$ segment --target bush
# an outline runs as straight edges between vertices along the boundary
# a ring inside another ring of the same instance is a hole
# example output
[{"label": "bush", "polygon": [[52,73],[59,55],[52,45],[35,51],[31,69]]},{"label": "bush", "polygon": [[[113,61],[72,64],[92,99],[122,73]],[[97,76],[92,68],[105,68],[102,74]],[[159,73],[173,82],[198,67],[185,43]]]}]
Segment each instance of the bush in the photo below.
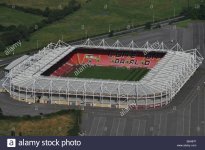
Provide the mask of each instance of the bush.
[{"label": "bush", "polygon": [[7,30],[5,29],[7,28],[1,25],[0,26],[0,32]]},{"label": "bush", "polygon": [[13,129],[11,132],[11,136],[15,136],[15,131]]},{"label": "bush", "polygon": [[145,25],[145,29],[149,29],[147,30],[151,29],[151,23],[149,22],[148,21]]},{"label": "bush", "polygon": [[[6,48],[3,42],[0,40],[0,52],[4,51]],[[0,117],[2,115],[2,111],[0,107]]]},{"label": "bush", "polygon": [[113,37],[114,33],[114,31],[112,30],[110,31],[108,36],[111,37]]},{"label": "bush", "polygon": [[13,44],[20,40],[25,39],[25,40],[29,40],[29,36],[31,32],[30,33],[30,29],[25,26],[21,25],[17,26],[19,27],[11,26],[9,26],[8,29],[8,31],[4,32],[1,36],[2,41],[4,45],[4,46],[8,46]]},{"label": "bush", "polygon": [[68,15],[74,12],[75,11],[77,11],[80,7],[81,9],[81,7],[80,3],[75,0],[71,0],[67,6],[66,6],[61,10],[51,10],[48,8],[45,9],[44,14],[47,18],[48,16],[47,22],[50,23],[51,23],[58,20],[63,18]]},{"label": "bush", "polygon": [[19,132],[19,136],[22,136],[22,132]]},{"label": "bush", "polygon": [[[27,27],[22,25],[19,25],[16,30],[16,32],[20,33],[23,40],[24,39],[28,39],[29,35],[29,31]],[[20,38],[20,37],[19,36],[19,38]]]},{"label": "bush", "polygon": [[10,32],[6,32],[2,34],[2,38],[3,36],[2,40],[6,47],[7,46],[12,45],[12,44],[17,42],[18,41],[22,39],[22,35],[17,31],[8,31]]},{"label": "bush", "polygon": [[73,126],[73,128],[72,128],[68,131],[68,135],[71,136],[79,136],[77,135],[81,132],[80,131],[81,117],[82,115],[80,110],[74,110],[76,111],[72,111],[74,112],[75,122]]},{"label": "bush", "polygon": [[198,14],[198,18],[202,20],[205,20],[205,6],[204,5],[200,5],[200,8]]},{"label": "bush", "polygon": [[43,13],[43,16],[48,17],[50,13],[50,10],[47,6]]},{"label": "bush", "polygon": [[3,116],[3,112],[1,108],[0,109],[0,117]]},{"label": "bush", "polygon": [[192,19],[197,19],[204,20],[205,18],[205,6],[201,4],[199,8],[195,9],[197,8],[185,8],[182,12],[182,14]]}]

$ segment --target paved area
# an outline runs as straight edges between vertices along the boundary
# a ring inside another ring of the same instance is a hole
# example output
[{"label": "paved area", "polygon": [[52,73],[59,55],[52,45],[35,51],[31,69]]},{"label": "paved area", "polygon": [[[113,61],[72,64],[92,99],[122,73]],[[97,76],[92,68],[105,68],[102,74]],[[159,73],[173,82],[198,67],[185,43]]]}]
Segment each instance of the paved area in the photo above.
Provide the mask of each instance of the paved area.
[{"label": "paved area", "polygon": [[5,115],[18,116],[28,115],[33,116],[41,114],[39,113],[48,114],[54,112],[56,112],[63,109],[68,109],[68,106],[55,105],[45,104],[28,104],[24,102],[21,102],[14,100],[8,96],[9,95],[5,93],[1,93],[0,96],[0,107]]},{"label": "paved area", "polygon": [[120,135],[131,136],[142,136],[146,135],[157,136],[164,136],[168,135],[172,136],[179,135],[177,136],[188,135],[205,135],[205,87],[203,81],[205,81],[205,71],[200,69],[190,80],[176,97],[172,103],[168,106],[164,108],[156,110],[138,111],[134,111],[128,112],[125,116],[121,117],[120,114],[120,110],[102,109],[90,108],[86,108],[83,115],[83,123],[82,128],[86,135],[98,136],[101,135],[116,136]]},{"label": "paved area", "polygon": [[[125,116],[121,117],[120,114],[120,110],[119,110],[88,108],[84,110],[82,129],[88,136],[156,136],[205,136],[205,83],[204,85],[205,77],[205,64],[203,64],[192,77],[177,95],[171,104],[164,108],[156,110],[134,111],[128,112]],[[171,27],[167,27],[163,29],[153,31],[144,33],[137,35],[131,35],[125,36],[118,38],[124,43],[128,43],[129,39],[134,39],[139,45],[142,44],[148,40],[152,42],[157,40],[166,42],[169,44],[170,39],[177,41],[185,49],[198,48],[204,58],[205,56],[205,23],[196,23],[191,25],[186,29],[179,29],[175,30]],[[117,39],[113,39],[113,41]]]}]

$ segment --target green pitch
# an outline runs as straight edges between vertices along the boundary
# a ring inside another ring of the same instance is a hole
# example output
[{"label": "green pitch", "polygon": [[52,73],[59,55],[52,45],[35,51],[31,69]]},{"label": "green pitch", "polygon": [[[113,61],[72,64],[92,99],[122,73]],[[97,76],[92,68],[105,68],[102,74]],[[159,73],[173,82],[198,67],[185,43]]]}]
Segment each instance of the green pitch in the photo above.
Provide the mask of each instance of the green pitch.
[{"label": "green pitch", "polygon": [[74,71],[66,75],[68,77],[86,78],[100,79],[113,80],[119,80],[134,81],[138,81],[144,77],[149,71],[149,69],[142,68],[132,69],[123,68],[109,67],[104,67],[97,66],[93,67],[85,67],[79,71],[80,70],[80,66],[78,69],[72,70]]}]

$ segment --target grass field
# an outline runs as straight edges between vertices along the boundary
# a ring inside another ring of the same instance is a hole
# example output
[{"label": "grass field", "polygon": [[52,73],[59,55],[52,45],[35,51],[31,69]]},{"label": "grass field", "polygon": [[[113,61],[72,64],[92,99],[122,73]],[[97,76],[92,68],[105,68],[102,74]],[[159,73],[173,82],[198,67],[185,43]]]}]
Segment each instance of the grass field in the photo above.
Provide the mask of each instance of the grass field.
[{"label": "grass field", "polygon": [[16,10],[11,8],[7,8],[2,6],[0,6],[0,24],[5,26],[14,25],[20,25],[20,24],[24,25],[29,26],[41,21],[43,19],[45,19],[43,17],[26,13],[19,11]]},{"label": "grass field", "polygon": [[[175,11],[175,15],[179,14],[183,8],[187,7],[187,0],[142,0],[95,0],[91,0],[90,2],[85,4],[82,8],[73,14],[68,16],[63,19],[45,27],[32,34],[28,41],[22,41],[22,46],[15,49],[15,54],[17,54],[30,51],[32,49],[36,49],[38,44],[38,48],[45,46],[49,43],[52,42],[56,43],[59,39],[66,41],[72,40],[79,39],[87,35],[89,36],[104,33],[109,31],[109,26],[111,30],[117,30],[128,26],[143,24],[149,21],[152,22],[153,20],[153,13],[155,21],[161,19],[173,17]],[[190,0],[190,5],[193,7],[198,0]],[[1,58],[6,54],[0,53]],[[24,0],[20,0],[19,3]],[[31,4],[27,4],[31,6]]]},{"label": "grass field", "polygon": [[176,23],[177,28],[178,27],[183,28],[189,27],[187,26],[193,21],[190,19],[189,19]]},{"label": "grass field", "polygon": [[1,119],[0,117],[0,134],[1,136],[6,135],[10,135],[11,130],[15,130],[16,135],[18,135],[20,133],[24,136],[65,136],[69,135],[69,130],[73,129],[75,124],[75,117],[73,112],[62,112],[64,113],[59,113],[48,115],[43,116],[43,118],[39,117],[32,117],[28,118],[16,117]]},{"label": "grass field", "polygon": [[[1,0],[0,3],[5,3],[11,5],[16,5],[27,8],[34,8],[43,10],[47,7],[49,7],[51,9],[61,9],[65,6],[67,5],[70,0]],[[86,0],[77,0],[83,3]]]},{"label": "grass field", "polygon": [[112,67],[106,67],[97,66],[93,67],[89,67],[85,68],[82,72],[76,75],[75,70],[71,73],[67,74],[66,76],[70,77],[85,78],[101,79],[112,80],[116,80],[133,81],[138,81],[144,77],[149,71],[149,69],[141,68],[134,69],[130,69],[119,67],[118,68]]},{"label": "grass field", "polygon": [[176,23],[176,26],[182,28],[187,28],[189,24],[194,23],[192,22],[196,23],[199,22],[200,23],[205,22],[204,20],[194,20],[189,19]]},{"label": "grass field", "polygon": [[[157,20],[174,16],[174,9],[175,11],[175,15],[179,14],[184,7],[187,7],[187,0],[179,0],[181,1],[173,0],[156,0],[152,2],[151,0],[118,0],[92,0],[85,5],[78,11],[71,15],[66,17],[62,20],[54,23],[36,32],[30,37],[30,41],[23,41],[22,46],[16,49],[16,53],[21,53],[37,47],[37,40],[38,42],[38,47],[42,47],[46,45],[50,42],[56,42],[60,39],[63,39],[65,41],[83,38],[86,34],[90,35],[94,35],[107,32],[109,31],[109,25],[111,30],[117,30],[121,28],[125,28],[129,25],[138,25],[153,20],[153,13],[156,21]],[[190,0],[190,4],[194,6],[195,0]],[[151,9],[152,4],[155,9]]]}]

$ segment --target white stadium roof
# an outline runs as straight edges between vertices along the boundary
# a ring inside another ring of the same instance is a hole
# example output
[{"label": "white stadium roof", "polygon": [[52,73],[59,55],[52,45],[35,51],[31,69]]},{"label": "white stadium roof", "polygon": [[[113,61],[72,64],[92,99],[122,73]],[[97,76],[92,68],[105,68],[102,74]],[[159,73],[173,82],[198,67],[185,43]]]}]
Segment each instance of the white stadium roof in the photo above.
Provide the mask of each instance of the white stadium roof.
[{"label": "white stadium roof", "polygon": [[[167,46],[163,43],[156,42],[152,44],[146,43],[140,48],[132,41],[128,46],[124,46],[118,41],[111,46],[108,45],[104,39],[96,46],[92,41],[88,39],[84,44],[80,45],[71,46],[67,44],[60,41],[56,44],[50,44],[42,50],[36,54],[26,59],[13,68],[7,76],[7,81],[5,81],[3,85],[7,89],[8,93],[11,89],[8,88],[8,80],[10,80],[9,84],[13,84],[11,85],[22,90],[31,91],[42,92],[63,93],[61,94],[72,93],[77,94],[88,93],[86,94],[92,93],[98,95],[117,95],[123,97],[142,96],[146,95],[157,94],[171,91],[173,96],[175,95],[195,71],[199,67],[203,60],[203,58],[196,49],[184,51],[178,44],[171,48],[167,48]],[[166,52],[166,54],[158,63],[154,68],[150,70],[144,78],[139,81],[135,82],[125,81],[103,80],[91,79],[69,78],[59,77],[50,77],[42,76],[41,74],[60,60],[69,53],[79,47],[93,48],[106,49],[125,50],[136,51],[147,51]]]}]

